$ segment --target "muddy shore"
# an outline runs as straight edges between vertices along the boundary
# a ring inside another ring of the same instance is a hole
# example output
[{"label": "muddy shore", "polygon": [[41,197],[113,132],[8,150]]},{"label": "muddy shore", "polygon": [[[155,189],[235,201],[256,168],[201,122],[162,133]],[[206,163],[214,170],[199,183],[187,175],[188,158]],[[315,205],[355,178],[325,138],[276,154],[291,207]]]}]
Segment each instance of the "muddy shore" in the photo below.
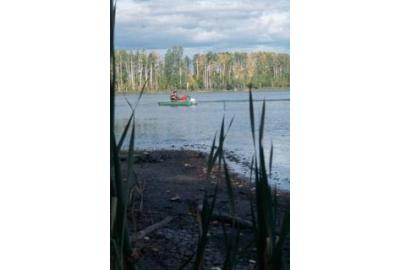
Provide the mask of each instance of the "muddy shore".
[{"label": "muddy shore", "polygon": [[[221,189],[217,196],[215,212],[220,214],[229,213],[229,202],[225,186],[225,179],[222,174],[217,171],[213,171],[208,181],[206,177],[206,154],[194,151],[164,151],[144,151],[138,152],[135,161],[135,170],[139,184],[137,188],[139,195],[135,201],[135,208],[130,209],[130,231],[131,235],[163,220],[168,217],[172,218],[169,222],[136,241],[136,247],[140,252],[137,263],[140,269],[177,269],[195,253],[199,235],[199,224],[196,218],[197,207],[201,205],[205,192],[211,195],[215,185],[219,181]],[[223,262],[225,257],[224,233],[221,221],[215,220],[212,224],[205,256],[205,269],[222,269]],[[245,221],[251,221],[249,198],[254,190],[248,179],[243,179],[239,176],[231,173],[236,203],[237,217]],[[256,256],[254,241],[254,236],[250,228],[243,227],[241,231],[239,243],[239,259],[237,269],[254,269]],[[278,192],[278,201],[280,212],[290,206],[289,192]],[[289,270],[289,241],[285,248],[284,263]],[[126,176],[126,153],[122,153],[121,158],[123,172]],[[185,269],[191,269],[190,262]],[[231,225],[225,224],[229,230]]]}]

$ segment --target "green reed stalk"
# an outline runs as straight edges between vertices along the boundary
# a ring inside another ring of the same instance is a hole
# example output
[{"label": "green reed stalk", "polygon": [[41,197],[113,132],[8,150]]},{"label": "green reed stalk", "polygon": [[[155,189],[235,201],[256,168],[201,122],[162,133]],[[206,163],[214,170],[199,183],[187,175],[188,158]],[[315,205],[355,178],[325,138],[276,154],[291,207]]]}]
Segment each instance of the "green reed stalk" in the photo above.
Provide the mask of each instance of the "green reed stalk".
[{"label": "green reed stalk", "polygon": [[[134,159],[135,119],[135,110],[142,96],[147,80],[143,85],[138,99],[134,107],[127,101],[132,110],[131,114],[127,123],[124,128],[122,135],[117,144],[114,130],[115,120],[115,87],[116,77],[115,58],[114,37],[116,8],[116,4],[115,0],[110,0],[110,58],[111,66],[110,89],[110,137],[111,141],[110,146],[110,177],[111,181],[110,198],[110,227],[111,269],[118,269],[122,270],[126,269],[131,270],[135,269],[135,263],[132,257],[133,248],[135,243],[130,241],[127,225],[127,210],[129,203],[130,194],[134,191],[134,187],[136,183],[136,179],[134,171]],[[128,148],[127,181],[122,180],[120,158],[120,152],[124,141],[128,133],[129,129],[131,129]]]},{"label": "green reed stalk", "polygon": [[[254,109],[251,89],[249,90],[251,131],[255,150],[254,163],[254,167],[252,166],[251,170],[254,171],[256,191],[255,202],[255,210],[251,201],[251,208],[256,246],[257,250],[257,265],[259,270],[277,270],[282,268],[282,254],[283,244],[289,233],[290,222],[288,210],[285,213],[281,227],[277,229],[277,224],[279,223],[277,209],[277,192],[272,192],[269,182],[269,175],[267,171],[263,143],[265,116],[265,100],[263,103],[259,128],[258,147],[258,153],[257,153],[255,136]],[[271,146],[268,168],[270,172],[272,168],[273,147]]]}]

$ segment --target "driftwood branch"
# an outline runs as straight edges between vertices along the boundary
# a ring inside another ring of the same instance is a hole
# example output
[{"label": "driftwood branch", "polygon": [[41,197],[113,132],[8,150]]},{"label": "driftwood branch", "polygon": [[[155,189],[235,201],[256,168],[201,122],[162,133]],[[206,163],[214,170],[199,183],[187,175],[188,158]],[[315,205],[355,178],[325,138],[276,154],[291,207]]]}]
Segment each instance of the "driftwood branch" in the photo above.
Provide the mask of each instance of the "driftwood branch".
[{"label": "driftwood branch", "polygon": [[235,223],[236,226],[240,228],[244,228],[249,229],[253,228],[252,222],[242,219],[238,217],[233,217],[227,214],[222,213],[220,214],[213,214],[211,218],[211,220],[213,220],[225,223],[231,224]]},{"label": "driftwood branch", "polygon": [[131,237],[131,241],[135,241],[143,238],[148,234],[164,226],[168,223],[174,218],[170,216],[168,216],[159,222],[151,225],[140,231],[136,233]]},{"label": "driftwood branch", "polygon": [[[253,226],[252,222],[249,221],[238,217],[232,217],[231,215],[223,213],[217,214],[213,213],[211,217],[212,222],[213,221],[217,221],[225,223],[231,224],[235,223],[237,227],[242,228],[250,229],[254,227]],[[198,213],[201,213],[202,209],[202,205],[200,205],[197,207]]]}]

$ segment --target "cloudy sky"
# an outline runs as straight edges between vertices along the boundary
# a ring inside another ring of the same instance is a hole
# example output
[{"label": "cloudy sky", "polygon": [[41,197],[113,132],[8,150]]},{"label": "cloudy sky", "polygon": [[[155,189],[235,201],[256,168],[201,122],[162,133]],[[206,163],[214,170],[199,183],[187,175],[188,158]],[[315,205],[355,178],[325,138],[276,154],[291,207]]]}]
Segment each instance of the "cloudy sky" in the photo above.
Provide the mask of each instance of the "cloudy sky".
[{"label": "cloudy sky", "polygon": [[185,54],[210,51],[249,51],[264,50],[282,52],[289,52],[289,21],[289,0],[149,0],[117,0],[116,47],[122,49],[143,49],[162,51],[177,45],[185,48]]}]

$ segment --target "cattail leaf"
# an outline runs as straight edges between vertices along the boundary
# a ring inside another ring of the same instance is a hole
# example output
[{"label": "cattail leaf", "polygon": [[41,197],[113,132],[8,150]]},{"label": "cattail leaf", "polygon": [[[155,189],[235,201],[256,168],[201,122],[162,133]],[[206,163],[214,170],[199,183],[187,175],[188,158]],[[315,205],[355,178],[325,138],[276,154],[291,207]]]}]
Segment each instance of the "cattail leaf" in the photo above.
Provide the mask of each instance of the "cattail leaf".
[{"label": "cattail leaf", "polygon": [[251,130],[253,141],[254,149],[256,149],[255,140],[255,124],[254,109],[252,93],[251,89],[249,90],[249,94],[250,116],[250,120]]},{"label": "cattail leaf", "polygon": [[127,123],[124,128],[123,132],[119,141],[117,147],[118,152],[120,152],[121,149],[124,141],[127,134],[132,120],[134,116],[134,113],[131,113],[130,117]]}]

